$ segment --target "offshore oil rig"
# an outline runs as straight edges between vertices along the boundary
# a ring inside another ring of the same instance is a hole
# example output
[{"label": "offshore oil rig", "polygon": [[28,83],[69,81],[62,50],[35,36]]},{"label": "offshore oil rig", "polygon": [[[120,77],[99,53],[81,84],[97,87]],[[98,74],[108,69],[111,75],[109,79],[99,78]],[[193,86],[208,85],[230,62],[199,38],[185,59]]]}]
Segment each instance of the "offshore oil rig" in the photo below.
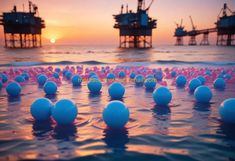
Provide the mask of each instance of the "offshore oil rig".
[{"label": "offshore oil rig", "polygon": [[175,38],[176,36],[176,41],[175,45],[184,45],[183,39],[185,36],[189,36],[189,41],[188,45],[197,45],[196,36],[200,35],[204,35],[200,43],[200,45],[209,45],[209,39],[208,41],[209,33],[217,32],[217,40],[216,45],[227,46],[231,46],[235,45],[235,12],[232,12],[228,7],[226,3],[225,3],[218,16],[217,22],[214,24],[217,25],[213,28],[203,29],[196,29],[196,27],[194,24],[191,15],[190,18],[192,26],[192,30],[188,31],[184,29],[183,23],[182,19],[180,24],[176,23],[176,27],[174,35]]},{"label": "offshore oil rig", "polygon": [[17,8],[14,4],[13,9],[11,12],[5,12],[1,15],[0,16],[0,25],[3,25],[4,31],[5,47],[8,48],[35,48],[40,47],[42,46],[41,39],[41,35],[42,29],[46,27],[45,26],[44,20],[37,15],[39,15],[38,11],[38,7],[30,1],[29,2],[29,11],[27,12],[24,11],[22,12],[17,11]]},{"label": "offshore oil rig", "polygon": [[153,0],[151,2],[148,7],[145,7],[145,0],[138,0],[138,3],[137,12],[131,12],[133,11],[128,9],[128,5],[126,5],[126,12],[124,12],[124,5],[121,6],[121,10],[120,14],[116,15],[114,15],[115,23],[114,28],[119,29],[119,47],[122,48],[151,48],[152,46],[152,30],[157,27],[157,20],[153,19],[149,17],[148,12],[150,8],[153,3]]}]

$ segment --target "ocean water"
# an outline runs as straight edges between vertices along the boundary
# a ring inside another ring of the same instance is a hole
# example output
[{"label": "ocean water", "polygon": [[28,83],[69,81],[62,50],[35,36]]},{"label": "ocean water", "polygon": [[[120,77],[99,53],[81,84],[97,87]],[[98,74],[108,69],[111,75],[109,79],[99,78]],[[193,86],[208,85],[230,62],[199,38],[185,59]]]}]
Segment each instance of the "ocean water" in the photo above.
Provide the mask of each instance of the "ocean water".
[{"label": "ocean water", "polygon": [[0,48],[0,62],[1,66],[8,65],[17,65],[15,66],[46,64],[76,64],[78,63],[94,65],[99,64],[118,64],[122,63],[126,64],[135,65],[141,64],[142,65],[171,65],[169,66],[179,65],[234,65],[235,59],[235,48],[233,47],[202,46],[182,46],[180,47],[171,45],[167,45],[155,46],[155,48],[147,50],[137,50],[133,49],[123,50],[116,47],[112,45],[103,46],[75,45],[59,45],[55,46],[44,46],[43,48],[33,49],[28,49],[14,50],[10,49]]},{"label": "ocean water", "polygon": [[[112,130],[107,128],[103,122],[102,117],[102,112],[105,106],[110,100],[107,92],[109,84],[103,81],[102,93],[98,95],[94,95],[90,94],[86,86],[86,81],[83,82],[81,87],[74,89],[69,81],[63,80],[61,85],[59,86],[57,95],[49,98],[54,102],[62,98],[68,98],[73,100],[77,104],[79,114],[74,124],[69,126],[64,127],[58,126],[53,122],[42,123],[34,122],[29,111],[31,103],[37,98],[42,97],[46,97],[42,89],[38,87],[35,83],[29,83],[23,87],[21,96],[17,98],[9,98],[3,88],[0,92],[0,160],[54,160],[58,159],[67,160],[96,160],[100,161],[119,160],[127,160],[140,161],[145,160],[188,161],[203,161],[207,160],[220,161],[235,161],[235,126],[223,123],[219,118],[218,109],[221,102],[226,99],[235,96],[235,83],[228,83],[227,88],[223,91],[214,90],[211,83],[209,85],[212,89],[214,96],[210,104],[199,104],[195,102],[192,94],[185,89],[180,89],[171,84],[172,80],[164,79],[167,83],[173,95],[173,100],[168,108],[156,106],[152,98],[152,92],[147,91],[143,88],[137,87],[132,82],[126,81],[122,81],[126,88],[126,92],[123,101],[128,107],[130,111],[130,119],[126,127],[121,130]],[[4,49],[0,49],[0,70],[16,69],[24,67],[29,68],[37,66],[43,67],[52,66],[64,67],[68,65],[70,66],[83,65],[91,68],[95,66],[144,66],[152,68],[157,68],[176,67],[181,68],[192,67],[201,68],[208,67],[212,69],[223,68],[235,68],[235,48],[210,46],[206,47],[201,47],[197,46],[193,47],[157,46],[155,48],[147,50],[121,50],[111,46],[70,46],[46,46],[40,49],[14,50]]]}]

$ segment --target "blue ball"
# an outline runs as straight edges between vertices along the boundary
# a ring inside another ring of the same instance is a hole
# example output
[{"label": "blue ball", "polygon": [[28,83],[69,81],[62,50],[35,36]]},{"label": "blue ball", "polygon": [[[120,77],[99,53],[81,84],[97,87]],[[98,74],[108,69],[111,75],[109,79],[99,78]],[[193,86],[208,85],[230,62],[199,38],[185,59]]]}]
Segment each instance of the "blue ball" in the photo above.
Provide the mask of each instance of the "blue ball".
[{"label": "blue ball", "polygon": [[25,82],[25,80],[23,76],[19,75],[15,77],[15,81],[19,83],[21,83]]},{"label": "blue ball", "polygon": [[143,86],[145,80],[143,76],[141,75],[136,75],[135,78],[135,84],[138,86]]},{"label": "blue ball", "polygon": [[183,75],[179,75],[178,77],[177,75],[176,81],[176,85],[179,87],[184,87],[186,85],[187,81],[186,77]]},{"label": "blue ball", "polygon": [[23,76],[25,80],[29,80],[29,76],[30,77],[28,73],[24,73],[20,76]]},{"label": "blue ball", "polygon": [[49,81],[45,83],[43,87],[44,92],[48,95],[55,95],[57,91],[57,84],[56,83],[52,81]]},{"label": "blue ball", "polygon": [[108,89],[109,94],[112,99],[119,99],[117,100],[121,99],[122,99],[122,98],[125,93],[125,88],[122,84],[118,82],[115,82],[111,84]]},{"label": "blue ball", "polygon": [[42,121],[49,120],[49,119],[51,115],[51,111],[53,107],[53,104],[49,99],[45,98],[40,98],[36,100],[32,103],[30,110],[31,114],[34,118],[34,119],[38,121]]},{"label": "blue ball", "polygon": [[176,71],[172,70],[174,71],[171,71],[171,77],[176,77],[177,74]]},{"label": "blue ball", "polygon": [[52,115],[53,119],[58,123],[56,124],[65,125],[72,124],[76,118],[78,113],[76,104],[72,101],[68,99],[62,99],[58,101],[57,101],[53,109],[52,110]]},{"label": "blue ball", "polygon": [[155,90],[153,93],[153,98],[156,104],[162,106],[166,106],[171,102],[172,98],[172,94],[170,90],[166,87],[160,87],[156,89]]},{"label": "blue ball", "polygon": [[88,83],[87,85],[90,92],[93,93],[99,93],[102,87],[102,84],[99,79],[95,78],[91,78]]},{"label": "blue ball", "polygon": [[223,121],[227,123],[230,123],[235,124],[235,116],[234,118],[235,114],[235,98],[231,98],[229,99],[228,99],[221,103],[220,107],[219,108],[219,113],[222,120]]},{"label": "blue ball", "polygon": [[46,75],[42,74],[41,74],[37,77],[37,81],[40,86],[43,86],[47,80],[48,79]]},{"label": "blue ball", "polygon": [[103,119],[107,126],[114,129],[123,128],[125,126],[129,119],[129,111],[128,109],[123,102],[119,101],[112,101],[108,103],[108,104],[103,111]]},{"label": "blue ball", "polygon": [[129,76],[130,79],[134,79],[136,75],[135,72],[131,72],[131,74]]},{"label": "blue ball", "polygon": [[55,72],[60,73],[61,71],[61,69],[59,68],[55,68]]},{"label": "blue ball", "polygon": [[189,83],[189,87],[190,91],[194,92],[194,90],[198,87],[202,85],[200,80],[198,79],[192,79]]},{"label": "blue ball", "polygon": [[71,81],[72,81],[73,86],[80,86],[82,82],[82,77],[78,75],[75,75],[73,76]]},{"label": "blue ball", "polygon": [[211,76],[211,74],[212,76],[211,71],[207,70],[205,73],[206,75]]},{"label": "blue ball", "polygon": [[6,83],[8,80],[8,76],[5,74],[3,74],[1,75],[2,79],[2,83]]},{"label": "blue ball", "polygon": [[91,78],[93,76],[97,76],[95,72],[90,72],[88,78]]},{"label": "blue ball", "polygon": [[204,85],[206,81],[205,77],[201,76],[199,76],[196,78],[200,80],[202,85]]},{"label": "blue ball", "polygon": [[194,96],[197,102],[202,103],[209,103],[212,98],[212,96],[213,96],[211,91],[209,87],[204,85],[197,87],[194,92]]},{"label": "blue ball", "polygon": [[60,75],[59,77],[59,73],[55,72],[54,71],[53,76],[54,78],[59,79]]},{"label": "blue ball", "polygon": [[126,77],[126,75],[124,71],[120,71],[118,75],[118,77],[122,79]]},{"label": "blue ball", "polygon": [[156,79],[154,78],[148,78],[146,79],[144,84],[146,89],[149,90],[151,90],[155,88],[156,86]]},{"label": "blue ball", "polygon": [[9,96],[14,97],[16,97],[20,95],[21,91],[21,86],[16,82],[12,82],[8,84],[6,88],[6,92],[7,92]]},{"label": "blue ball", "polygon": [[3,84],[1,80],[0,81],[0,91],[2,88]]},{"label": "blue ball", "polygon": [[226,83],[224,79],[222,78],[218,78],[214,81],[214,85],[213,83],[215,89],[224,89],[226,87]]},{"label": "blue ball", "polygon": [[108,80],[115,80],[116,77],[114,73],[108,73],[106,77]]},{"label": "blue ball", "polygon": [[224,77],[228,80],[229,80],[233,77],[229,74],[226,74]]},{"label": "blue ball", "polygon": [[157,71],[154,75],[154,77],[155,77],[157,81],[162,81],[163,77],[163,73],[161,71]]},{"label": "blue ball", "polygon": [[63,71],[63,76],[64,76],[68,73],[66,72],[70,72],[66,69],[64,70]]},{"label": "blue ball", "polygon": [[71,79],[73,74],[71,73],[73,72],[67,71],[65,75],[66,79],[69,80]]}]

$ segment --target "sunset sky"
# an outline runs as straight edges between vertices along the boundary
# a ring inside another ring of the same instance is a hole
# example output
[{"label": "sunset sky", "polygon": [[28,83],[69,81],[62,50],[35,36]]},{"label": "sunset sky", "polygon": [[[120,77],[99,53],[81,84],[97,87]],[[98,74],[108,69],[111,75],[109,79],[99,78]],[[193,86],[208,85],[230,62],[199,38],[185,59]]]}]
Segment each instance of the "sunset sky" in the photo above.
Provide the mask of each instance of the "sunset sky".
[{"label": "sunset sky", "polygon": [[[121,4],[129,4],[129,9],[136,10],[137,0],[47,0],[32,0],[39,8],[39,13],[46,23],[46,29],[43,30],[43,43],[47,44],[52,39],[56,39],[57,43],[66,44],[95,44],[118,43],[118,30],[113,29],[114,21],[112,15],[119,13]],[[154,43],[163,44],[167,44],[175,42],[173,37],[175,26],[175,21],[179,22],[182,17],[184,20],[184,24],[188,30],[191,29],[191,24],[188,16],[191,15],[197,28],[205,28],[214,27],[214,22],[215,22],[224,2],[227,2],[230,9],[235,10],[235,0],[155,0],[150,10],[150,16],[154,18],[158,19],[158,28],[154,31],[154,35],[153,39]],[[28,0],[0,0],[0,12],[11,10],[13,5],[16,4],[19,10],[23,10],[23,2],[26,10],[28,10]],[[3,28],[1,25],[0,30],[0,42],[3,43]],[[150,2],[150,0],[146,0],[147,6]],[[214,39],[215,35],[211,35],[212,39]]]}]

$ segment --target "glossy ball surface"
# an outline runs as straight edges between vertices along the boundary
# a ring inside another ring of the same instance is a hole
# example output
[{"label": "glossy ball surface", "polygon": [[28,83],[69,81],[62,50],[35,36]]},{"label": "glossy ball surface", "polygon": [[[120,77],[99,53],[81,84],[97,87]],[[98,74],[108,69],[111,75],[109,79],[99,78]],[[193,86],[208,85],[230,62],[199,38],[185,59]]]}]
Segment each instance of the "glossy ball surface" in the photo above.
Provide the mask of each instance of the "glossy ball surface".
[{"label": "glossy ball surface", "polygon": [[108,91],[109,94],[112,99],[122,99],[123,95],[124,97],[125,92],[125,88],[122,84],[118,82],[115,82],[113,83],[109,86]]},{"label": "glossy ball surface", "polygon": [[51,112],[53,105],[53,104],[49,99],[45,98],[40,98],[36,100],[32,103],[32,104],[30,108],[31,115],[32,115],[34,119],[38,121],[42,121],[49,120],[50,116],[51,116]]},{"label": "glossy ball surface", "polygon": [[125,126],[129,119],[129,111],[125,104],[123,102],[119,101],[112,101],[108,103],[108,104],[103,111],[103,114],[102,114],[104,122],[106,123],[108,127],[116,129],[119,128],[123,128]]},{"label": "glossy ball surface", "polygon": [[53,109],[52,110],[52,115],[53,119],[58,123],[56,124],[64,125],[68,125],[73,123],[76,118],[78,113],[76,104],[72,101],[68,99],[62,99],[58,101],[57,101]]}]

